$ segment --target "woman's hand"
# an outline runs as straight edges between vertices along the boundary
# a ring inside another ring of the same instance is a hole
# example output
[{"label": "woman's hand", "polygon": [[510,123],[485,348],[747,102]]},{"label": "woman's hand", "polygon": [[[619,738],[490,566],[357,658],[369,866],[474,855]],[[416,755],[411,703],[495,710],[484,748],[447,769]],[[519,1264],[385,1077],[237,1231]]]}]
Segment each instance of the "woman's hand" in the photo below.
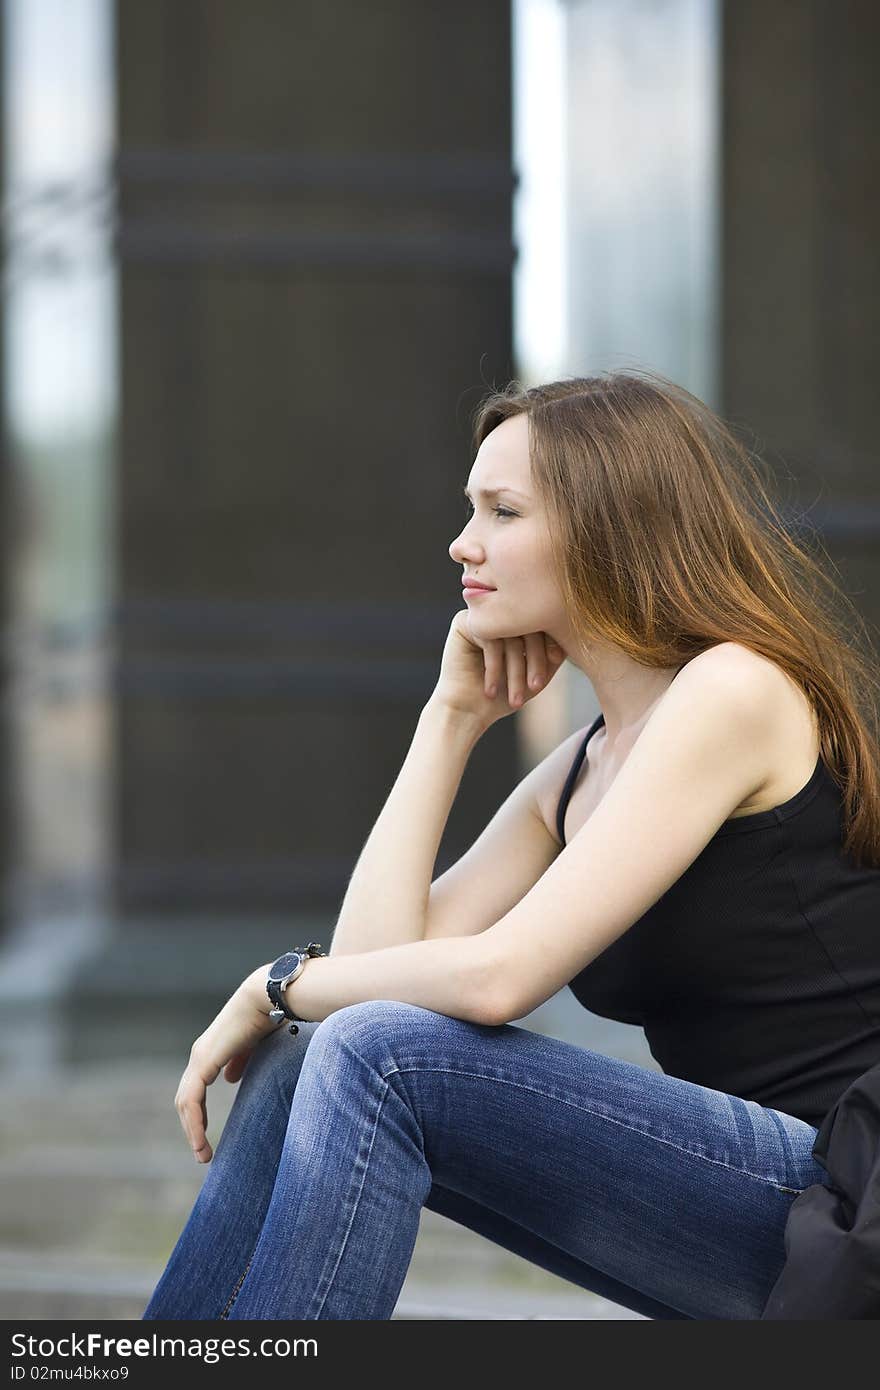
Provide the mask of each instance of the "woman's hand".
[{"label": "woman's hand", "polygon": [[270,1003],[265,989],[270,963],[260,967],[244,980],[213,1021],[192,1045],[189,1062],[181,1078],[175,1097],[175,1104],[184,1132],[198,1162],[210,1162],[214,1152],[206,1137],[207,1121],[206,1090],[224,1067],[227,1081],[238,1081],[248,1058],[259,1042],[278,1027],[269,1018]]},{"label": "woman's hand", "polygon": [[466,608],[454,613],[442,655],[440,676],[432,698],[447,706],[477,719],[487,726],[520,708],[548,685],[565,659],[563,649],[543,631],[508,638],[484,639],[475,637],[470,628],[470,611]]}]

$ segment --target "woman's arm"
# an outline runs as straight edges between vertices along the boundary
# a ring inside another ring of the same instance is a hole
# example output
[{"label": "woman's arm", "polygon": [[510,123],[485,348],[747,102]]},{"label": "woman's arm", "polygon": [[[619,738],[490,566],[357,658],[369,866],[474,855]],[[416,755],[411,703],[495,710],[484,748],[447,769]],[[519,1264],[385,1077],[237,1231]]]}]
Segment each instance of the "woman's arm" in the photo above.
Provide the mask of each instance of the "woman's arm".
[{"label": "woman's arm", "polygon": [[[385,999],[410,1003],[468,1021],[493,1024],[500,1021],[497,985],[499,973],[489,959],[484,936],[423,941],[386,948],[342,959],[310,958],[303,972],[284,992],[289,1007],[303,1019],[318,1021],[351,1004]],[[256,969],[243,981],[213,1021],[194,1042],[174,1100],[185,1133],[198,1162],[209,1162],[214,1152],[207,1138],[207,1090],[223,1068],[227,1081],[239,1081],[250,1053],[277,1026],[268,1018],[271,1005],[265,990],[269,961]]]},{"label": "woman's arm", "polygon": [[356,863],[335,925],[329,957],[357,954],[422,940],[425,930],[432,875],[442,835],[470,754],[484,731],[485,725],[432,696],[421,712],[409,751],[383,808]]},{"label": "woman's arm", "polygon": [[[385,1000],[409,1003],[463,1020],[493,1025],[499,1022],[503,1002],[498,996],[498,971],[493,958],[494,942],[484,933],[477,936],[423,940],[357,954],[346,958],[315,957],[307,961],[302,974],[283,991],[288,1007],[302,1020],[321,1021],[337,1010],[356,1003]],[[271,1007],[265,988],[270,961],[253,972],[244,983],[256,1008],[267,1014]]]}]

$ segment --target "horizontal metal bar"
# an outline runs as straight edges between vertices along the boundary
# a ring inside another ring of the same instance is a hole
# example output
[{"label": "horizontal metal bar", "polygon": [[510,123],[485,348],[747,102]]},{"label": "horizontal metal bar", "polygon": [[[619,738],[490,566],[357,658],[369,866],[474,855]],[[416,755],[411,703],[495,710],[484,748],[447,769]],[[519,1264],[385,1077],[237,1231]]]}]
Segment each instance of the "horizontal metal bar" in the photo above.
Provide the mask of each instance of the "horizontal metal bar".
[{"label": "horizontal metal bar", "polygon": [[447,629],[462,601],[450,585],[450,599],[434,602],[419,600],[395,602],[357,599],[250,600],[177,598],[169,599],[130,598],[113,606],[109,616],[117,631],[239,634],[247,636],[256,632],[318,640],[331,639],[348,641],[359,637],[383,642],[423,644],[433,629]]},{"label": "horizontal metal bar", "polygon": [[14,646],[61,650],[104,641],[182,635],[188,638],[249,638],[265,635],[303,641],[336,642],[370,641],[398,647],[423,647],[437,633],[445,633],[462,600],[451,591],[448,602],[398,602],[307,599],[299,601],[171,598],[167,599],[130,599],[74,617],[36,624],[11,623],[2,631],[7,650]]},{"label": "horizontal metal bar", "polygon": [[439,669],[438,660],[409,662],[383,658],[366,659],[362,664],[314,659],[299,662],[211,660],[190,661],[168,657],[115,659],[107,682],[115,692],[138,697],[220,699],[283,696],[286,703],[337,702],[349,707],[355,701],[374,700],[410,703],[427,698],[435,686]]},{"label": "horizontal metal bar", "polygon": [[238,889],[249,899],[255,901],[261,896],[285,895],[293,905],[313,897],[332,896],[350,875],[357,850],[348,855],[292,854],[283,858],[257,860],[251,857],[225,851],[213,861],[193,857],[177,862],[158,860],[146,862],[122,858],[109,871],[113,887],[131,896],[149,898],[168,895],[179,899],[181,907],[213,891],[233,895]]},{"label": "horizontal metal bar", "polygon": [[117,858],[99,871],[71,874],[20,870],[9,883],[8,894],[16,916],[21,920],[72,911],[101,914],[116,892],[146,904],[157,901],[170,903],[182,910],[199,906],[206,898],[220,893],[227,902],[255,906],[260,903],[283,903],[286,911],[322,901],[331,906],[339,902],[358,852],[355,847],[350,854],[294,854],[258,859],[244,851],[218,851],[216,860],[194,855],[176,862],[160,859],[145,860]]},{"label": "horizontal metal bar", "polygon": [[249,265],[266,269],[282,267],[352,267],[367,270],[474,271],[508,276],[517,259],[517,248],[508,237],[449,232],[368,233],[358,229],[311,234],[294,231],[274,232],[233,231],[127,220],[116,232],[112,249],[125,264],[210,265],[233,269]]},{"label": "horizontal metal bar", "polygon": [[187,190],[195,187],[252,187],[368,193],[382,198],[392,193],[426,196],[465,197],[470,201],[512,197],[520,177],[507,160],[500,157],[419,153],[415,154],[371,152],[333,154],[263,150],[243,151],[157,148],[121,149],[114,162],[114,173],[122,183],[152,187],[167,186]]}]

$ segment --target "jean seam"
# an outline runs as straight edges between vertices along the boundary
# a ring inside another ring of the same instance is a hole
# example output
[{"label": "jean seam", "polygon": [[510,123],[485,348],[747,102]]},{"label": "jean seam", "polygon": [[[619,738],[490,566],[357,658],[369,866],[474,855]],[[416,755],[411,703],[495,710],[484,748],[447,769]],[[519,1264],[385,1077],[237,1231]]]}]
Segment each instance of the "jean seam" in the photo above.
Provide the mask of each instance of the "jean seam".
[{"label": "jean seam", "polygon": [[562,1097],[550,1096],[544,1091],[523,1083],[481,1073],[475,1073],[452,1067],[433,1067],[414,1066],[392,1068],[387,1072],[381,1074],[383,1082],[392,1074],[412,1071],[435,1072],[467,1076],[477,1079],[493,1081],[531,1092],[544,1098],[556,1100],[582,1112],[618,1125],[644,1137],[670,1146],[679,1152],[754,1179],[780,1191],[780,1185],[775,1179],[756,1174],[746,1169],[685,1148],[673,1141],[640,1129],[636,1126]]},{"label": "jean seam", "polygon": [[227,1303],[220,1315],[220,1320],[228,1319],[228,1315],[231,1308],[235,1302],[245,1278],[249,1270],[253,1260],[253,1251],[247,1263],[247,1264],[231,1294]]},{"label": "jean seam", "polygon": [[327,1280],[327,1286],[313,1315],[313,1319],[319,1319],[331,1289],[357,1214],[367,1175],[382,1109],[390,1088],[386,1079],[383,1075],[384,1090],[376,1109],[368,1147],[364,1161],[360,1185],[354,1200],[351,1216],[342,1238],[339,1250],[331,1272]]}]

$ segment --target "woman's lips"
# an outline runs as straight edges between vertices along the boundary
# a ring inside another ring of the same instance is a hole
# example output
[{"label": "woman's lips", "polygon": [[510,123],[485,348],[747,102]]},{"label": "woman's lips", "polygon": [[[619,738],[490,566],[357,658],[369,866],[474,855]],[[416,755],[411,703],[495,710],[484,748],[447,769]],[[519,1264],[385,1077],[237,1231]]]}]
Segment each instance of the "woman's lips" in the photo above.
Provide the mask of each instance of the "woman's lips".
[{"label": "woman's lips", "polygon": [[481,588],[473,586],[463,586],[463,597],[469,598],[491,594],[495,590]]}]

